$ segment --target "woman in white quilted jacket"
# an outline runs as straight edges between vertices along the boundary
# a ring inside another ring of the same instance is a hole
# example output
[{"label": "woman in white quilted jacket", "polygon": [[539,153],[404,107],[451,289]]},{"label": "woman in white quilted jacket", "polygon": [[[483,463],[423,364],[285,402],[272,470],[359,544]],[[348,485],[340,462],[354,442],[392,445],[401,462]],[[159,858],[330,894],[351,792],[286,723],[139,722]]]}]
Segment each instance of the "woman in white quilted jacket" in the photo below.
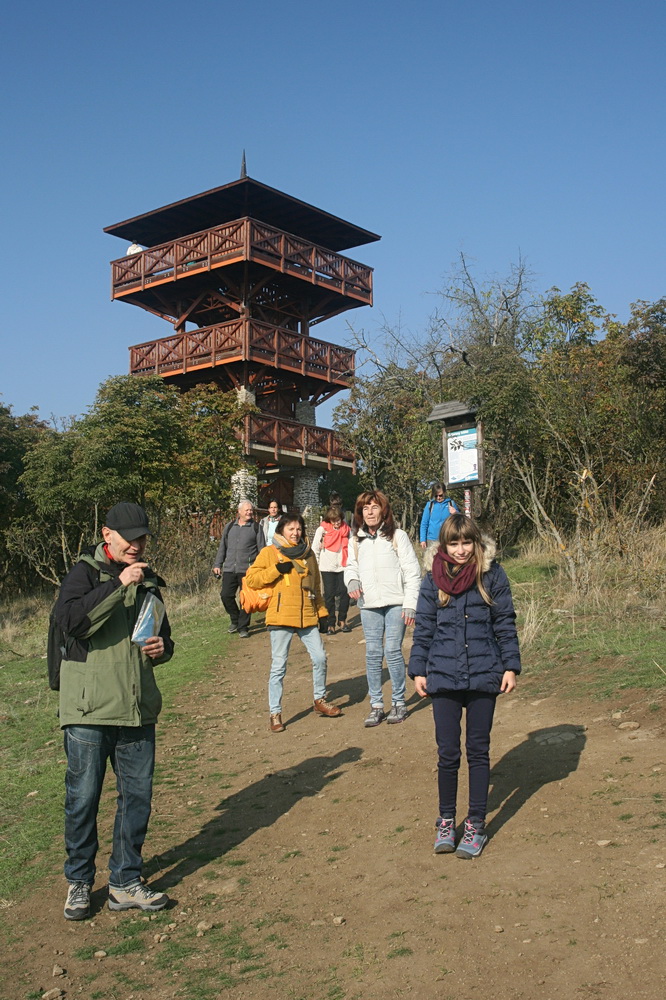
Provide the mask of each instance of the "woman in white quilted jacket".
[{"label": "woman in white quilted jacket", "polygon": [[[389,501],[383,492],[375,490],[363,493],[356,499],[348,561],[344,571],[344,577],[350,598],[357,600],[366,643],[366,670],[369,691],[370,713],[363,724],[368,728],[375,727],[385,719],[391,725],[407,719],[405,669],[402,647],[406,625],[413,625],[421,579],[420,568],[413,546],[406,532],[396,526]],[[391,709],[385,714],[382,690],[382,662],[385,656],[392,688]]]}]

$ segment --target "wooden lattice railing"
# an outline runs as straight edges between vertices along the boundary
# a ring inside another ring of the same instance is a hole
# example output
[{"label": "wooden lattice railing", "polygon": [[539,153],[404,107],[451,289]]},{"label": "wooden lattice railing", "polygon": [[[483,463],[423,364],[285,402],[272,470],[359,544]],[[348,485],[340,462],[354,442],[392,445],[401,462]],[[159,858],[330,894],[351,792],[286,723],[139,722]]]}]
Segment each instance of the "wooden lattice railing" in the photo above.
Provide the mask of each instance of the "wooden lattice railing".
[{"label": "wooden lattice railing", "polygon": [[272,453],[272,457],[276,462],[284,458],[286,453],[291,456],[299,455],[302,465],[308,465],[308,458],[324,459],[329,470],[335,461],[351,465],[355,472],[355,460],[353,454],[344,447],[332,429],[301,424],[293,421],[281,420],[262,413],[245,416],[245,437],[244,446],[247,454],[265,455],[267,451]]},{"label": "wooden lattice railing", "polygon": [[155,284],[176,280],[203,271],[208,271],[241,260],[256,261],[283,273],[289,273],[317,285],[322,285],[368,304],[372,304],[372,269],[351,259],[249,218],[244,218],[112,261],[112,298],[120,297]]},{"label": "wooden lattice railing", "polygon": [[236,360],[252,361],[322,379],[326,382],[347,385],[354,372],[355,354],[352,350],[272,325],[245,319],[241,319],[195,330],[130,347],[130,374],[144,374],[175,375]]}]

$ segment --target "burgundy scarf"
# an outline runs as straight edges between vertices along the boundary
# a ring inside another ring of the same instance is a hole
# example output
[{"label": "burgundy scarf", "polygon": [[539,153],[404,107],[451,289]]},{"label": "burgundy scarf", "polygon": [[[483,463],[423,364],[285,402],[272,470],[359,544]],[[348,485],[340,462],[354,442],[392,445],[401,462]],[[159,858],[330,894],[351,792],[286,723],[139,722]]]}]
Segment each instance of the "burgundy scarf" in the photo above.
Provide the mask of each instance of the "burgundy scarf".
[{"label": "burgundy scarf", "polygon": [[[450,595],[458,595],[471,588],[476,582],[476,572],[477,568],[475,559],[461,566],[439,547],[433,559],[432,573],[433,579],[438,589]],[[459,570],[452,577],[447,571],[446,563]]]}]

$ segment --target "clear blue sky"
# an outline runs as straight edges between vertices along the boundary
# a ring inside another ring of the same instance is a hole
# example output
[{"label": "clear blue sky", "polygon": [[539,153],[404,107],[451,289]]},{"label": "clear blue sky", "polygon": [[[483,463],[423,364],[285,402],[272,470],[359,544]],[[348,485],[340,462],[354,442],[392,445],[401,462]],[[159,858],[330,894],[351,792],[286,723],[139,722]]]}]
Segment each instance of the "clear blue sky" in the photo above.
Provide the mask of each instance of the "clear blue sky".
[{"label": "clear blue sky", "polygon": [[[100,4],[71,0],[56,4],[26,0],[9,8],[3,23],[1,135],[3,358],[0,394],[18,415],[36,404],[43,417],[84,413],[102,379],[127,372],[129,345],[169,334],[169,325],[128,304],[110,302],[110,260],[125,252],[125,243],[102,232],[104,226],[238,178],[243,147],[250,176],[382,235],[381,242],[349,253],[375,268],[375,307],[348,314],[372,333],[386,319],[415,330],[424,324],[446,273],[461,250],[475,261],[477,275],[504,274],[521,253],[532,270],[537,291],[585,280],[603,306],[625,320],[630,301],[663,296],[666,229],[664,217],[666,3],[662,0],[410,0],[339,0],[335,3],[204,0]],[[345,317],[321,325],[321,337],[345,343]]]}]

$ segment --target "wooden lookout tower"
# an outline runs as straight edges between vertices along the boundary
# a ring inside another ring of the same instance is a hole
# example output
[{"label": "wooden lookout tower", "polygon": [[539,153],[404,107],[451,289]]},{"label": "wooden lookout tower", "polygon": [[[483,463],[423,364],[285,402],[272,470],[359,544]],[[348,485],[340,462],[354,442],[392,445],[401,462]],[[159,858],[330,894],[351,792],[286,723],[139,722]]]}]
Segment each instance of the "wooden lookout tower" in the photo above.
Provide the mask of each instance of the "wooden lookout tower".
[{"label": "wooden lookout tower", "polygon": [[137,375],[157,374],[184,390],[196,384],[212,382],[256,404],[259,412],[246,417],[243,440],[246,466],[237,475],[236,492],[255,500],[275,496],[281,503],[299,508],[318,503],[317,481],[322,471],[339,468],[354,469],[354,459],[330,429],[316,426],[315,407],[349,385],[354,369],[354,351],[311,335],[317,324],[353,308],[372,304],[372,269],[339,252],[380,239],[376,235],[244,175],[239,180],[116,224],[103,231],[133,243],[126,255],[112,262],[112,298],[137,305],[173,325],[170,335],[130,348],[130,372]]}]

